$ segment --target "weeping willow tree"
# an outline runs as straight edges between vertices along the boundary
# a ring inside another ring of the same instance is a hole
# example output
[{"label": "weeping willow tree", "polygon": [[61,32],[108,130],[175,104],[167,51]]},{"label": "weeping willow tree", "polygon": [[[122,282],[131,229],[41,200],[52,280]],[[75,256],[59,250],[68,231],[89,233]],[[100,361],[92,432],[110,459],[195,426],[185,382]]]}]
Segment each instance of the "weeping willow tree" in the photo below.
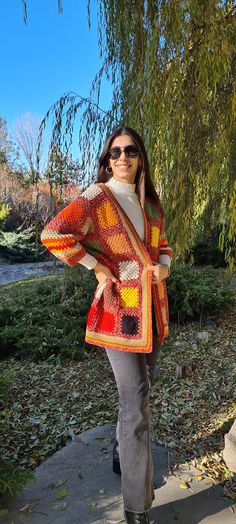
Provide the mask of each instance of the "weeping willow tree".
[{"label": "weeping willow tree", "polygon": [[[52,143],[68,150],[72,141],[74,121],[82,108],[78,141],[84,163],[92,174],[94,163],[106,136],[115,127],[125,125],[135,128],[144,139],[150,160],[152,176],[164,204],[170,242],[174,246],[176,255],[183,256],[192,246],[197,233],[206,234],[209,228],[219,227],[219,246],[226,251],[226,258],[231,268],[235,267],[236,197],[236,1],[197,0],[97,0],[98,38],[103,65],[94,80],[88,99],[84,99],[73,93],[66,93],[51,107],[42,123],[42,132],[51,115],[53,119]],[[100,107],[100,93],[104,76],[112,82],[113,94],[110,108],[105,113]],[[88,22],[90,25],[90,1],[88,0]],[[61,10],[61,1],[57,5]]]}]

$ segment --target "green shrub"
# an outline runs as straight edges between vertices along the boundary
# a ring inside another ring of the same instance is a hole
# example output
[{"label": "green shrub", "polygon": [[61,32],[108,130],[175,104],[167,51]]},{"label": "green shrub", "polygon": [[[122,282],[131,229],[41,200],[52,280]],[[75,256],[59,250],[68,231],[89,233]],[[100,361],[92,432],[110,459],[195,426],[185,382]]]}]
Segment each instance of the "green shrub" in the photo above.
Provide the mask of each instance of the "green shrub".
[{"label": "green shrub", "polygon": [[0,204],[0,230],[4,229],[7,218],[10,212],[10,207],[6,204]]},{"label": "green shrub", "polygon": [[44,250],[43,246],[39,244],[35,241],[35,232],[33,226],[22,231],[22,226],[15,231],[11,232],[0,231],[0,250],[2,254],[13,262],[30,262],[44,260],[43,254]]},{"label": "green shrub", "polygon": [[12,462],[8,461],[0,462],[0,493],[4,495],[15,495],[19,491],[20,491],[35,479],[33,471],[29,469],[20,468],[15,466]]},{"label": "green shrub", "polygon": [[72,360],[84,360],[86,356],[86,350],[94,348],[84,342],[87,315],[95,287],[95,276],[86,270],[78,268],[71,270],[69,277],[65,279],[62,275],[39,278],[28,281],[23,281],[2,287],[0,292],[8,296],[7,300],[1,300],[0,311],[0,353],[3,358],[14,354],[18,357],[30,358],[34,360],[45,359],[53,355]]},{"label": "green shrub", "polygon": [[172,268],[170,276],[167,281],[167,285],[170,314],[170,320],[175,321],[182,322],[189,319],[198,319],[204,316],[219,314],[220,312],[229,310],[234,303],[234,294],[225,283],[220,282],[219,277],[219,273],[216,269],[209,266],[203,269],[194,268],[188,264],[182,267],[178,266]]}]

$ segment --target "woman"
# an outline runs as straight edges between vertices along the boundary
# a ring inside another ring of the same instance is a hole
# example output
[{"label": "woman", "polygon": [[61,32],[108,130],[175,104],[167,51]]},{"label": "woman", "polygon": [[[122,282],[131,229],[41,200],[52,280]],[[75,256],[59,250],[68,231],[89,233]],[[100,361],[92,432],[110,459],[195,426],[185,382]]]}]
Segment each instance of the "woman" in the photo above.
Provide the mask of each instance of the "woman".
[{"label": "woman", "polygon": [[150,435],[149,394],[150,386],[155,380],[156,365],[159,348],[168,333],[168,307],[165,280],[169,273],[171,252],[166,239],[163,214],[159,199],[150,177],[148,159],[142,139],[132,128],[124,127],[115,130],[107,140],[99,160],[97,181],[89,187],[69,205],[51,220],[42,233],[42,241],[53,254],[71,266],[79,263],[94,270],[98,283],[88,315],[85,338],[87,342],[104,348],[113,369],[119,395],[119,414],[117,428],[117,438],[113,451],[113,470],[121,475],[125,517],[128,524],[149,524],[148,511],[155,497],[153,487],[153,470]]}]

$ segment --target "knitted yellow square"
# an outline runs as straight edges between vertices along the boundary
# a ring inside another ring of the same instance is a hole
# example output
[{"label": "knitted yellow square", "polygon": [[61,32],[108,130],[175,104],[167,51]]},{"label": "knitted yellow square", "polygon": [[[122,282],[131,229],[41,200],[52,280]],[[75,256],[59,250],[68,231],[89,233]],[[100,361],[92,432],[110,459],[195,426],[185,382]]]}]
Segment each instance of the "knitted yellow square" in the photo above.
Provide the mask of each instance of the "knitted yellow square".
[{"label": "knitted yellow square", "polygon": [[134,288],[129,287],[125,288],[121,288],[120,291],[121,303],[121,307],[138,307],[138,288]]},{"label": "knitted yellow square", "polygon": [[119,220],[116,214],[113,209],[112,205],[108,202],[107,202],[98,207],[97,212],[98,217],[101,227],[105,228],[112,227],[115,225],[117,225]]},{"label": "knitted yellow square", "polygon": [[156,226],[152,226],[151,229],[151,246],[154,247],[158,247],[159,237],[160,233],[160,229]]}]

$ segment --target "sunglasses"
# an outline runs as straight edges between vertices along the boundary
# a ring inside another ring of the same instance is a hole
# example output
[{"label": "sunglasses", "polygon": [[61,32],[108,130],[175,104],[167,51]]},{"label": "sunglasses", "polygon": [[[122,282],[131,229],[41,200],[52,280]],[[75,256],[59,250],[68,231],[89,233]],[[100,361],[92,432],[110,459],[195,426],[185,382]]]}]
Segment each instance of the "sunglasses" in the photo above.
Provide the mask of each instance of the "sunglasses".
[{"label": "sunglasses", "polygon": [[124,151],[126,157],[130,158],[134,158],[138,156],[141,152],[135,145],[128,145],[122,148],[120,147],[114,147],[110,148],[108,152],[109,158],[114,159],[118,159],[121,155],[122,151]]}]

